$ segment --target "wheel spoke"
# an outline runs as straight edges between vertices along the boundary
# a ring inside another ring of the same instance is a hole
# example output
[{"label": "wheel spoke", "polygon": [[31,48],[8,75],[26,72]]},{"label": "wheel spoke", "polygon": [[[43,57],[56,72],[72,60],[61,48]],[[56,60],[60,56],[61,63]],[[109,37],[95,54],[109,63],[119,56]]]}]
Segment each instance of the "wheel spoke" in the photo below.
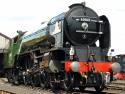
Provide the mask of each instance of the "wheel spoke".
[{"label": "wheel spoke", "polygon": [[95,85],[95,90],[98,92],[102,91],[105,87],[104,80],[104,78],[102,74],[100,73],[96,73],[96,77],[94,78],[96,78],[96,82],[98,82],[96,86]]}]

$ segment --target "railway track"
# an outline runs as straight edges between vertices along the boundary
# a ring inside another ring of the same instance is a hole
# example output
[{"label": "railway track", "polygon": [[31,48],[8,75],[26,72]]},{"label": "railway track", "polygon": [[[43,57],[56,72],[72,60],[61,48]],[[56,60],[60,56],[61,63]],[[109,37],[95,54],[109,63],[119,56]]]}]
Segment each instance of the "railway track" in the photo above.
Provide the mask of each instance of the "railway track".
[{"label": "railway track", "polygon": [[107,90],[108,89],[121,90],[125,91],[125,80],[116,80],[114,81],[110,84],[107,86]]},{"label": "railway track", "polygon": [[15,94],[17,93],[7,92],[9,91],[0,90],[0,94]]},{"label": "railway track", "polygon": [[[78,91],[80,90],[76,88],[74,91],[67,92],[63,90],[57,90],[53,91],[50,89],[42,89],[39,87],[34,87],[22,85],[17,86],[10,84],[5,81],[6,82],[3,82],[4,80],[1,81],[0,79],[0,94],[99,94],[99,93],[95,92],[95,89],[93,88],[87,88],[83,91]],[[116,81],[114,81],[109,85],[108,85],[107,89],[106,89],[100,93],[100,94],[125,94],[125,88],[124,90],[125,85],[125,80],[122,81],[120,80]],[[120,87],[118,86],[123,85],[124,87]]]}]

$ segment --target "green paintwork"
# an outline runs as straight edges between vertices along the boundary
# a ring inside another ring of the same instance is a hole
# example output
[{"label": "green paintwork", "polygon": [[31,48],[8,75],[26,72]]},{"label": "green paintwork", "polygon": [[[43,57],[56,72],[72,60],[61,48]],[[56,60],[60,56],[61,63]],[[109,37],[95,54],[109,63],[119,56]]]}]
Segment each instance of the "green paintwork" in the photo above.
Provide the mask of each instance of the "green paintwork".
[{"label": "green paintwork", "polygon": [[25,47],[35,45],[40,42],[43,41],[45,41],[47,38],[46,34],[47,26],[46,25],[44,26],[40,29],[33,33],[26,36],[24,34],[27,32],[16,32],[20,35],[18,35],[12,39],[11,43],[10,44],[10,48],[8,49],[8,53],[5,54],[4,59],[4,68],[12,68],[14,65],[15,59],[16,61],[16,56],[21,53],[19,52],[24,48],[25,50]]},{"label": "green paintwork", "polygon": [[[14,64],[15,60],[15,56],[18,54],[19,54],[21,46],[22,38],[23,34],[21,35],[19,35],[12,39],[8,53],[5,54],[4,63],[4,68],[12,68]],[[15,38],[17,38],[15,42],[14,41]]]}]

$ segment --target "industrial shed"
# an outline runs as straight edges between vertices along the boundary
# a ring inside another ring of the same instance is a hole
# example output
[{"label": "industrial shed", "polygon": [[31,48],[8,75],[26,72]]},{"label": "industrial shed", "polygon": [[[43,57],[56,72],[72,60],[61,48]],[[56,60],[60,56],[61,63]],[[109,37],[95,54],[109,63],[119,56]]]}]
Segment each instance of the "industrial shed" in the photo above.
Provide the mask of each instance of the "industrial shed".
[{"label": "industrial shed", "polygon": [[0,34],[0,76],[2,74],[3,70],[4,56],[4,54],[8,52],[9,46],[10,46],[11,38],[10,38],[7,36],[1,33]]}]

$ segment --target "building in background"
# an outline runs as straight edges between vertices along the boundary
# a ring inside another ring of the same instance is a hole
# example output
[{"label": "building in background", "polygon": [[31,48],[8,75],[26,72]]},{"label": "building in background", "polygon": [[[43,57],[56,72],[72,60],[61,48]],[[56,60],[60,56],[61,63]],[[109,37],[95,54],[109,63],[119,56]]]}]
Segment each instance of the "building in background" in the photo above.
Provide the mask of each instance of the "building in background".
[{"label": "building in background", "polygon": [[4,70],[3,68],[4,58],[4,54],[6,54],[7,53],[10,46],[11,38],[10,38],[7,36],[1,33],[0,34],[0,74],[1,76]]}]

